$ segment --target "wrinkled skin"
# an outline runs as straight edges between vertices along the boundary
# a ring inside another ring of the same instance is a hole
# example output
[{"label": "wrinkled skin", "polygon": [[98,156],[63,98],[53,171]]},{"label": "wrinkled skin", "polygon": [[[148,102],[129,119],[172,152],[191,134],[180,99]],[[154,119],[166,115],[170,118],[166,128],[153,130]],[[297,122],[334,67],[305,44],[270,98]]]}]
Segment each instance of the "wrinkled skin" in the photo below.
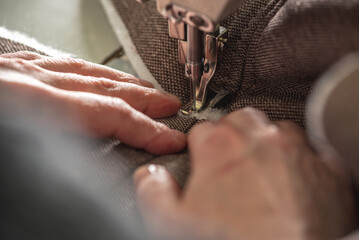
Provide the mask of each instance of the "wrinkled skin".
[{"label": "wrinkled skin", "polygon": [[[332,239],[350,231],[356,223],[353,219],[355,211],[349,174],[334,160],[326,156],[316,154],[309,146],[302,130],[290,123],[272,123],[261,113],[252,109],[246,109],[234,113],[224,118],[218,123],[205,123],[194,128],[190,133],[189,146],[193,169],[187,186],[182,191],[167,171],[159,166],[149,166],[139,169],[135,175],[139,203],[149,230],[156,239],[306,239]],[[154,90],[151,84],[127,74],[81,60],[68,58],[50,58],[27,52],[0,55],[0,101],[9,108],[20,108],[35,111],[40,122],[57,121],[61,126],[102,137],[115,137],[132,146],[157,154],[173,153],[182,150],[186,144],[186,136],[150,119],[174,115],[180,107],[180,102],[176,97]]]},{"label": "wrinkled skin", "polygon": [[175,115],[181,106],[180,100],[174,96],[154,89],[152,84],[128,74],[82,60],[69,58],[51,58],[28,52],[19,52],[10,54],[0,55],[0,98],[2,105],[9,109],[14,108],[31,112],[38,117],[38,121],[46,123],[55,122],[70,131],[78,130],[84,133],[100,137],[114,137],[131,146],[144,149],[153,154],[166,154],[181,151],[186,145],[186,136],[182,133],[170,129],[164,125],[156,122],[150,118],[160,118]]},{"label": "wrinkled skin", "polygon": [[147,227],[154,239],[241,239],[248,240],[271,239],[275,240],[320,239],[332,239],[342,236],[355,228],[355,210],[350,176],[342,166],[334,160],[314,152],[309,145],[303,131],[293,123],[285,122],[273,123],[262,113],[253,109],[245,109],[233,113],[216,123],[206,123],[196,126],[190,133],[189,142],[192,170],[187,186],[182,191],[167,171],[162,167],[153,165],[142,167],[136,172],[134,177],[137,188],[138,202]]}]

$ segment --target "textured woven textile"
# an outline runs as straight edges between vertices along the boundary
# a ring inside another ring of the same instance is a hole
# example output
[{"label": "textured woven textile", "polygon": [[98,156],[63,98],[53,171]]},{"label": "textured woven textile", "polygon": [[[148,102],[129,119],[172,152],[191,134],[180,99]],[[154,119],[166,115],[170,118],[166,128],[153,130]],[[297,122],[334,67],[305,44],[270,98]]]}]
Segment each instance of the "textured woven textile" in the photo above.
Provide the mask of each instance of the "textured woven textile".
[{"label": "textured woven textile", "polygon": [[[220,58],[220,65],[213,81],[216,85],[220,85],[231,93],[231,100],[220,107],[228,112],[247,106],[252,106],[265,111],[274,120],[285,119],[292,120],[303,126],[306,99],[315,79],[333,63],[346,54],[359,49],[359,0],[250,0],[222,23],[230,32],[229,40]],[[112,188],[114,199],[130,224],[137,222],[132,179],[132,172],[139,166],[146,163],[156,163],[165,165],[174,173],[178,181],[183,185],[189,172],[188,153],[169,156],[156,157],[141,151],[129,148],[121,144],[116,140],[99,140],[83,138],[72,138],[70,140],[92,146],[78,156],[82,162],[81,167],[95,172],[92,178],[100,180],[104,186]],[[184,76],[183,67],[177,63],[177,41],[168,37],[167,22],[157,13],[154,0],[141,5],[133,0],[113,0],[113,4],[126,25],[141,57],[152,74],[164,89],[179,96],[185,103],[189,96],[188,81]],[[194,118],[176,117],[160,120],[171,127],[187,132],[198,120]],[[21,50],[35,50],[15,42],[0,38],[0,53],[14,52]]]},{"label": "textured woven textile", "polygon": [[[134,239],[123,226],[124,220],[108,200],[108,190],[102,186],[97,187],[99,181],[91,177],[91,170],[78,163],[78,154],[73,154],[73,151],[67,151],[73,147],[67,146],[67,141],[60,134],[49,131],[44,126],[32,121],[31,113],[24,115],[23,111],[17,114],[13,111],[8,111],[0,102],[0,207],[1,211],[0,220],[1,229],[0,234],[1,239],[72,240],[77,240],[81,239],[92,240]],[[80,144],[76,143],[77,152],[85,151]],[[8,94],[0,88],[0,95]]]},{"label": "textured woven textile", "polygon": [[9,53],[13,53],[19,51],[30,51],[35,52],[40,54],[44,54],[40,51],[35,49],[17,42],[4,38],[3,39],[0,35],[0,54]]},{"label": "textured woven textile", "polygon": [[[220,57],[220,65],[213,80],[218,85],[232,93],[232,101],[221,107],[229,112],[247,106],[251,106],[264,110],[272,120],[292,120],[304,126],[303,114],[307,96],[316,78],[332,64],[347,53],[359,49],[359,0],[340,1],[334,0],[250,0],[221,23],[229,29],[229,40],[223,53]],[[136,46],[139,53],[150,71],[164,89],[181,97],[184,102],[188,99],[189,87],[188,80],[185,79],[183,67],[177,63],[177,41],[168,37],[167,23],[157,11],[154,0],[141,4],[131,0],[112,0],[114,6],[125,23]]]},{"label": "textured woven textile", "polygon": [[[71,143],[67,146],[73,146],[73,149],[67,149],[70,155],[76,156],[78,161],[77,165],[78,171],[84,175],[83,178],[90,179],[97,185],[102,185],[102,187],[110,190],[114,204],[119,208],[117,209],[126,220],[125,224],[135,228],[137,233],[141,232],[139,217],[135,202],[135,193],[132,178],[133,173],[139,166],[150,163],[163,165],[173,173],[179,183],[184,186],[189,170],[188,154],[186,152],[168,156],[154,156],[143,151],[127,147],[114,139],[105,139],[101,140],[78,136],[64,136]],[[20,51],[31,51],[43,54],[42,52],[17,42],[0,37],[0,54],[9,53]],[[163,121],[175,127],[178,120],[174,117]],[[188,125],[193,125],[193,119],[187,119],[180,122],[185,124],[188,120]],[[185,126],[184,131],[189,130]]]}]

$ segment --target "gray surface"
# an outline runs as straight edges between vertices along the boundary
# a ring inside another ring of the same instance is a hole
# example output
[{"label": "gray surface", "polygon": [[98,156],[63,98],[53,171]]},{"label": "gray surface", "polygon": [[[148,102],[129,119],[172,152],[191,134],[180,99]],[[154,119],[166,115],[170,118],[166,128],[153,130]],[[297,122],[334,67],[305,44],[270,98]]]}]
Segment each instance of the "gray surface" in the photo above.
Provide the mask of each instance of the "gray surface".
[{"label": "gray surface", "polygon": [[[35,38],[40,42],[63,51],[71,53],[86,60],[94,62],[101,62],[107,55],[120,46],[119,42],[114,34],[101,5],[97,0],[0,0],[0,24],[10,30],[14,30],[25,33],[30,36]],[[134,74],[134,71],[125,56],[123,59],[112,62],[110,66],[121,70],[127,72]]]}]

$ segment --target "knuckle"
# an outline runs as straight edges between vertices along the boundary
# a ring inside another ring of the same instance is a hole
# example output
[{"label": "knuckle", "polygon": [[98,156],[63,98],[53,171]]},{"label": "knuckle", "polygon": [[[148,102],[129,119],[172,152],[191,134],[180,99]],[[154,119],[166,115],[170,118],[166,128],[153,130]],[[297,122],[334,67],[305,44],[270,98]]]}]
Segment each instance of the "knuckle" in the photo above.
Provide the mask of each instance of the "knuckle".
[{"label": "knuckle", "polygon": [[140,81],[137,79],[133,77],[134,78],[129,78],[125,77],[127,78],[122,78],[129,83],[136,84],[137,85],[141,85]]},{"label": "knuckle", "polygon": [[17,51],[19,52],[9,53],[1,54],[0,56],[7,58],[22,58],[27,57],[33,55],[33,53],[26,51]]},{"label": "knuckle", "polygon": [[4,58],[1,58],[0,56],[0,67],[7,67],[11,64],[9,64],[9,60],[8,60]]},{"label": "knuckle", "polygon": [[129,106],[126,102],[119,98],[111,97],[107,97],[109,100],[109,104],[114,110],[118,112],[119,116],[119,118],[124,120],[125,121],[130,121],[134,119],[137,116],[133,114],[135,113],[134,109]]},{"label": "knuckle", "polygon": [[266,116],[263,112],[256,109],[252,107],[245,107],[241,109],[237,112],[239,113],[246,116],[251,117],[255,117],[253,116],[259,117],[257,116],[262,117],[266,117]]},{"label": "knuckle", "polygon": [[255,114],[259,112],[261,112],[252,107],[246,107],[242,108],[241,110],[238,110],[246,114]]},{"label": "knuckle", "polygon": [[69,64],[74,68],[78,69],[82,69],[86,67],[86,61],[85,61],[81,59],[67,58],[66,58],[63,60]]},{"label": "knuckle", "polygon": [[84,103],[83,106],[91,116],[87,119],[97,119],[101,118],[101,121],[105,119],[113,121],[129,121],[132,117],[132,111],[125,102],[118,98],[111,97],[105,96],[99,96],[94,99],[89,103]]},{"label": "knuckle", "polygon": [[157,90],[148,88],[144,88],[134,85],[129,85],[129,86],[131,89],[131,94],[137,98],[140,99],[138,100],[144,102],[147,104],[151,104],[155,103],[158,99],[165,99],[165,97],[162,93]]},{"label": "knuckle", "polygon": [[235,134],[236,135],[238,134],[237,131],[236,131],[231,127],[227,125],[220,125],[214,129],[212,133],[214,135],[212,136],[219,137],[217,136],[223,137],[227,137],[231,136]]},{"label": "knuckle", "polygon": [[26,60],[21,59],[17,59],[15,60],[14,61],[14,67],[19,70],[21,71],[32,72],[40,72],[41,70],[41,69],[37,67],[37,66]]},{"label": "knuckle", "polygon": [[128,105],[127,104],[126,102],[119,98],[108,96],[101,96],[101,98],[105,99],[106,104],[112,107],[117,108],[129,110],[129,108],[127,108],[123,107]]},{"label": "knuckle", "polygon": [[155,92],[151,89],[143,89],[136,87],[134,88],[133,89],[134,93],[140,96],[142,95],[142,98],[145,99],[149,99],[155,95]]},{"label": "knuckle", "polygon": [[33,52],[27,51],[21,51],[16,53],[18,54],[18,55],[25,58],[36,59],[41,58],[41,55],[38,54]]},{"label": "knuckle", "polygon": [[211,127],[212,127],[213,123],[209,122],[205,122],[205,123],[198,124],[196,125],[190,130],[189,135],[195,135],[200,134],[203,130],[208,128]]},{"label": "knuckle", "polygon": [[36,64],[41,67],[45,67],[51,65],[49,66],[60,64],[61,62],[61,60],[57,58],[48,58],[44,59],[39,59],[33,62]]},{"label": "knuckle", "polygon": [[118,86],[115,81],[112,81],[105,78],[94,78],[93,80],[96,87],[108,90],[111,89],[118,89]]},{"label": "knuckle", "polygon": [[150,105],[154,105],[152,103],[152,99],[155,95],[154,92],[150,91],[149,91],[146,89],[141,89],[137,87],[134,87],[134,89],[131,85],[132,90],[131,92],[132,96],[135,96],[138,100],[138,106],[142,106],[139,108],[141,108],[143,112],[147,112],[152,106]]},{"label": "knuckle", "polygon": [[265,114],[262,112],[251,107],[245,107],[228,115],[225,119],[265,119],[267,118]]},{"label": "knuckle", "polygon": [[256,119],[267,119],[267,115],[262,111],[260,111],[254,108],[250,107],[247,107],[243,109],[243,113],[249,118]]},{"label": "knuckle", "polygon": [[221,125],[216,127],[211,131],[207,134],[205,136],[202,140],[202,144],[203,144],[207,146],[211,146],[215,147],[220,146],[226,148],[230,148],[233,146],[237,145],[238,141],[240,138],[240,136],[237,131],[236,131],[229,126],[225,125]]},{"label": "knuckle", "polygon": [[22,59],[16,59],[15,61],[18,65],[27,66],[28,65],[26,61]]},{"label": "knuckle", "polygon": [[205,133],[209,131],[213,131],[212,130],[214,126],[214,123],[210,122],[206,122],[204,123],[198,124],[193,127],[190,131],[189,133],[188,140],[190,145],[195,142],[197,142],[197,139]]},{"label": "knuckle", "polygon": [[285,134],[281,131],[280,131],[278,127],[274,125],[271,125],[262,130],[261,135],[263,139],[269,142],[277,143],[282,141],[286,139],[286,138]]},{"label": "knuckle", "polygon": [[15,60],[11,60],[8,62],[8,66],[13,69],[16,70],[20,71],[24,71],[28,70],[29,66],[28,65],[24,60],[20,59],[13,59]]},{"label": "knuckle", "polygon": [[290,153],[295,147],[295,145],[290,139],[286,133],[280,130],[280,128],[275,125],[270,125],[265,131],[264,138],[267,143],[278,149],[282,152],[286,153]]}]

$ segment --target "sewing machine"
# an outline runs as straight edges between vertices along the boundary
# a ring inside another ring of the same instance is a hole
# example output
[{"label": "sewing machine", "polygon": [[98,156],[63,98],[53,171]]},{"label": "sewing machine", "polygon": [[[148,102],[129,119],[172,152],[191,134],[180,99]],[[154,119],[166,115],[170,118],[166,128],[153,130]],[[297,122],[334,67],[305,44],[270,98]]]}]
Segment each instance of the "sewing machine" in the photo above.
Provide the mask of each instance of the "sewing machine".
[{"label": "sewing machine", "polygon": [[[201,110],[205,104],[209,84],[215,73],[218,62],[218,54],[223,48],[227,40],[228,34],[227,29],[219,25],[223,19],[243,4],[245,0],[157,0],[157,10],[168,20],[169,26],[169,35],[174,38],[178,39],[178,50],[179,62],[185,66],[185,75],[190,81],[190,102],[183,108],[182,112],[188,114]],[[144,2],[149,0],[136,0],[140,2]]]}]

